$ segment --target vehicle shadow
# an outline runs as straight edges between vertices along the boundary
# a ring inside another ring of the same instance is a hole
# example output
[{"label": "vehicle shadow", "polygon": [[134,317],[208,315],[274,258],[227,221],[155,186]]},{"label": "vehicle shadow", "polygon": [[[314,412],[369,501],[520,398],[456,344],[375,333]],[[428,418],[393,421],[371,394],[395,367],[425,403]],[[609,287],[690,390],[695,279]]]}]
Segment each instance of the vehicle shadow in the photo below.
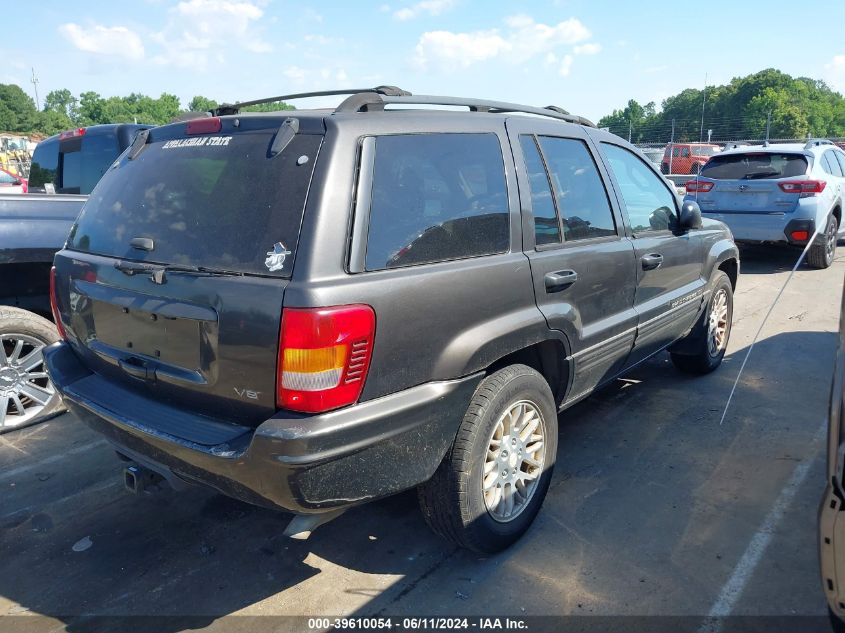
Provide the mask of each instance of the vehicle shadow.
[{"label": "vehicle shadow", "polygon": [[[679,608],[703,609],[719,590],[706,585],[711,573],[705,569],[695,580],[671,575],[685,563],[694,567],[730,531],[724,523],[752,512],[753,504],[743,506],[742,489],[730,499],[709,486],[764,419],[768,433],[775,434],[797,420],[813,418],[813,433],[824,411],[824,394],[817,387],[829,380],[836,339],[835,333],[788,331],[758,342],[724,425],[718,423],[745,349],[731,351],[719,371],[696,379],[675,371],[663,353],[561,415],[557,465],[546,503],[536,523],[518,544],[497,556],[483,556],[458,549],[434,536],[423,523],[412,491],[353,510],[317,530],[308,541],[294,541],[281,536],[289,517],[198,489],[137,499],[117,487],[80,494],[72,505],[0,510],[0,619],[6,603],[9,613],[43,614],[73,631],[126,629],[129,615],[132,630],[178,631],[209,626],[224,615],[453,614],[572,614],[588,603],[598,611],[636,604],[658,594],[677,596],[686,582],[701,602]],[[691,520],[690,499],[720,509],[705,532]],[[115,479],[121,463],[105,448],[76,466],[81,470],[114,458]],[[40,630],[29,617],[6,617],[3,629]],[[272,618],[250,624],[248,628],[286,628]],[[786,393],[772,366],[789,375],[791,393]],[[92,544],[86,548],[72,547],[87,536]],[[785,358],[802,372],[787,371]],[[797,394],[818,394],[819,403]],[[16,485],[38,485],[26,478]]]},{"label": "vehicle shadow", "polygon": [[[741,274],[767,274],[791,271],[803,251],[799,248],[776,244],[740,244]],[[839,247],[835,256],[835,261],[845,260],[845,253],[842,249],[844,242],[840,242]],[[806,258],[798,270],[814,270],[806,263]]]}]

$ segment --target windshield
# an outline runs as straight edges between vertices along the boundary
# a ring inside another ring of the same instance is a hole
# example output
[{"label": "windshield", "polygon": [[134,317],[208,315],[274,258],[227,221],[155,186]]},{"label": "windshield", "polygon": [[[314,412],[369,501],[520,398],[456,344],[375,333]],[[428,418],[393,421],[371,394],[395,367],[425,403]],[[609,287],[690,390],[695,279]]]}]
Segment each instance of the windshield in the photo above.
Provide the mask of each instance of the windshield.
[{"label": "windshield", "polygon": [[744,179],[769,179],[790,178],[805,175],[808,167],[808,163],[805,155],[794,153],[746,153],[721,155],[711,158],[701,171],[701,176],[714,179],[729,179],[733,180]]},{"label": "windshield", "polygon": [[[270,159],[269,150],[276,129],[239,133],[229,136],[200,136],[152,142],[132,160],[122,157],[118,166],[107,171],[92,193],[70,235],[68,248],[96,254],[156,263],[203,267],[249,273],[289,276],[300,229],[307,190],[321,139],[319,135],[298,134],[282,154]],[[147,238],[153,241],[153,250],[140,250],[129,245],[134,238]]]},{"label": "windshield", "polygon": [[693,154],[701,156],[714,156],[717,152],[717,148],[709,146],[697,146],[693,148]]}]

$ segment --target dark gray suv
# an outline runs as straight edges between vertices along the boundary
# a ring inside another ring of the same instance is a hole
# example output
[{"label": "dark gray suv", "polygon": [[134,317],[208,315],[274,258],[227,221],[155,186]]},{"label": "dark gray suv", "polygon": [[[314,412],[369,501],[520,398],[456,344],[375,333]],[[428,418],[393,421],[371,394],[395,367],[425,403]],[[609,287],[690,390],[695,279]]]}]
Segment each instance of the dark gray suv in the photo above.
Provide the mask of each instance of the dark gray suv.
[{"label": "dark gray suv", "polygon": [[[197,482],[243,500],[296,512],[288,533],[301,535],[350,506],[417,487],[424,516],[435,532],[463,546],[488,553],[507,547],[530,526],[546,494],[556,456],[558,413],[638,363],[668,347],[678,368],[699,374],[716,369],[725,354],[739,264],[737,249],[724,225],[702,218],[694,202],[683,204],[652,164],[625,141],[561,110],[471,99],[414,96],[393,87],[354,92],[335,110],[251,114],[227,105],[208,116],[144,131],[96,187],[54,264],[52,299],[63,339],[45,352],[50,375],[71,410],[107,438],[130,464],[124,475],[135,490],[162,476],[176,488]],[[464,106],[468,111],[444,111],[435,105]]]}]

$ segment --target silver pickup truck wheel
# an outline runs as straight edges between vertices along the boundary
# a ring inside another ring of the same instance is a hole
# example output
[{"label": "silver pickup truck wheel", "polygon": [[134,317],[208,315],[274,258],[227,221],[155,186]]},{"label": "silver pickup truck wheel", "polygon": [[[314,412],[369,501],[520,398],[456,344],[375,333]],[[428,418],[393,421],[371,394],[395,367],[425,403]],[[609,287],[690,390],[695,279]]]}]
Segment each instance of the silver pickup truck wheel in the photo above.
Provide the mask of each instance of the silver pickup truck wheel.
[{"label": "silver pickup truck wheel", "polygon": [[59,339],[54,325],[40,316],[16,308],[0,307],[0,433],[38,421],[61,409],[61,400],[49,379],[44,366],[43,348]]}]

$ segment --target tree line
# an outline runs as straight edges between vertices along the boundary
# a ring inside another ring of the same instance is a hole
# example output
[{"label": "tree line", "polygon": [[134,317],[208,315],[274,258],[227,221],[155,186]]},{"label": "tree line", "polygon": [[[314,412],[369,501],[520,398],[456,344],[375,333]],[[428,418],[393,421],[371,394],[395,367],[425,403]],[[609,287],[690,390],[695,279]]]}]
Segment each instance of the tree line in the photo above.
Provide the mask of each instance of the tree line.
[{"label": "tree line", "polygon": [[[68,129],[106,123],[140,123],[160,125],[168,123],[186,112],[202,112],[218,107],[218,102],[203,96],[195,96],[183,109],[177,96],[165,93],[156,99],[136,92],[124,97],[104,97],[93,91],[83,92],[77,98],[67,89],[53,90],[46,95],[42,108],[38,109],[33,99],[16,84],[0,84],[0,131],[16,132],[24,134],[37,133],[51,135]],[[245,111],[270,111],[295,109],[284,101],[244,108]]]},{"label": "tree line", "polygon": [[609,128],[611,132],[636,143],[664,143],[673,138],[678,142],[692,142],[712,140],[777,139],[801,139],[811,137],[845,137],[845,98],[822,81],[803,77],[796,78],[774,69],[767,69],[754,74],[732,79],[729,84],[698,89],[690,88],[664,100],[659,109],[653,101],[643,105],[632,99],[626,106],[600,119],[596,125]]}]

